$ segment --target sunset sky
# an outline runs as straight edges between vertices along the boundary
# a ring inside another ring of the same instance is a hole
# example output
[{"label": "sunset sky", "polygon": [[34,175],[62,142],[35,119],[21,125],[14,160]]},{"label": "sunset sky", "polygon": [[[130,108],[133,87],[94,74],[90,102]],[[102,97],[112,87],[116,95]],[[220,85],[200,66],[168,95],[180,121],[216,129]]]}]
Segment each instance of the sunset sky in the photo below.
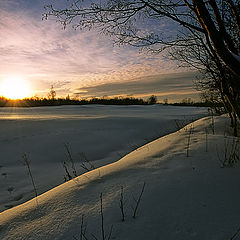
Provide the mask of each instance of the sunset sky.
[{"label": "sunset sky", "polygon": [[[145,54],[147,52],[139,52],[139,49],[127,46],[121,47],[113,46],[112,41],[108,38],[104,36],[100,36],[94,31],[86,31],[74,30],[70,26],[63,30],[61,25],[52,19],[48,20],[42,20],[42,15],[44,12],[44,5],[52,3],[64,4],[64,0],[0,0],[0,7],[0,83],[12,78],[21,78],[29,84],[29,96],[46,96],[52,84],[57,92],[58,97],[67,95],[84,97],[126,95],[141,97],[145,97],[153,94],[157,95],[159,100],[167,98],[171,101],[180,100],[186,97],[196,98],[198,94],[193,88],[194,72],[187,72],[187,69],[181,69],[177,67],[177,64],[169,60],[166,56]],[[169,25],[169,31],[171,31],[171,25]]]}]

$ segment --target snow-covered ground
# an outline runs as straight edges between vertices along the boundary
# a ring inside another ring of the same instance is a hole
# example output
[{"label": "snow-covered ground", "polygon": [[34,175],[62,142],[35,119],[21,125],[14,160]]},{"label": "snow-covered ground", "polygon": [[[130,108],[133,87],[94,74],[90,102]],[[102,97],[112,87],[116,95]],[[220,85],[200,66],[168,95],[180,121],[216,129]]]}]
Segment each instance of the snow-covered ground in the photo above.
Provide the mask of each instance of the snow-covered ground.
[{"label": "snow-covered ground", "polygon": [[0,108],[0,115],[0,212],[24,202],[34,197],[33,187],[23,160],[24,153],[28,158],[37,190],[38,195],[64,182],[64,178],[65,172],[63,166],[64,160],[68,165],[68,169],[73,176],[71,166],[65,145],[66,143],[74,161],[76,166],[78,176],[86,171],[80,165],[86,158],[96,167],[105,165],[116,161],[125,155],[138,147],[159,137],[177,130],[177,125],[202,116],[207,113],[205,108],[177,107],[156,105],[150,106],[117,106],[88,105],[84,106],[71,106],[51,107],[29,108]]},{"label": "snow-covered ground", "polygon": [[[112,226],[112,233],[109,239],[132,240],[144,240],[148,239],[155,240],[219,240],[238,239],[237,231],[240,225],[240,170],[238,166],[230,167],[223,167],[224,154],[227,160],[232,150],[239,155],[239,145],[235,148],[231,147],[236,139],[232,137],[228,118],[223,116],[214,118],[208,117],[200,119],[180,130],[160,138],[133,151],[118,161],[88,172],[49,191],[23,204],[0,213],[0,239],[60,239],[64,240],[83,239],[108,239],[108,235]],[[144,184],[146,184],[140,201],[135,220],[132,216]],[[121,192],[123,196],[123,207],[125,218],[123,223],[120,206]],[[106,237],[102,237],[103,230]],[[102,193],[102,206],[100,199]],[[101,215],[101,205],[103,210]]]}]

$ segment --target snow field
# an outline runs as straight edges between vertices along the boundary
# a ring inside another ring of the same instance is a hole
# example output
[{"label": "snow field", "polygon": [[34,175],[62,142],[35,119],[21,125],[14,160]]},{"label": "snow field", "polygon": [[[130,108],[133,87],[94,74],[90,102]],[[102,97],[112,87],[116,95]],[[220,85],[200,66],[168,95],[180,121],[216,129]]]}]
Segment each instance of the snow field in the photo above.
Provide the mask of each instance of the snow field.
[{"label": "snow field", "polygon": [[203,108],[174,107],[157,105],[149,106],[117,106],[88,105],[82,106],[41,107],[37,108],[0,108],[0,115],[0,212],[31,199],[35,196],[29,175],[23,159],[24,153],[28,157],[32,173],[36,186],[38,194],[40,194],[63,183],[65,172],[62,164],[66,161],[69,172],[73,175],[65,144],[67,145],[76,166],[78,176],[86,171],[81,166],[85,160],[84,154],[89,161],[96,167],[102,166],[116,161],[134,149],[152,140],[176,130],[175,120],[186,123],[194,118],[195,119],[205,115],[207,110]]},{"label": "snow field", "polygon": [[[214,118],[215,135],[211,134],[211,117],[200,119],[180,130],[160,138],[133,151],[118,161],[86,173],[47,192],[23,204],[7,210],[0,214],[0,238],[5,239],[81,239],[81,219],[84,214],[84,222],[87,226],[85,236],[89,239],[94,239],[92,234],[101,239],[100,193],[103,194],[104,231],[108,234],[113,224],[111,239],[131,240],[136,239],[158,239],[173,240],[208,239],[217,240],[230,239],[239,226],[240,176],[238,166],[223,168],[220,159],[224,155],[226,138],[232,141],[232,137],[228,135],[230,133],[229,120],[224,116]],[[141,200],[136,219],[132,218],[132,209],[145,181],[146,186]],[[121,185],[124,191],[124,207],[126,214],[126,220],[122,223],[119,204]],[[189,141],[189,132],[192,128],[189,147],[189,158],[186,154],[186,147]],[[206,129],[208,129],[208,148],[206,152]]]}]

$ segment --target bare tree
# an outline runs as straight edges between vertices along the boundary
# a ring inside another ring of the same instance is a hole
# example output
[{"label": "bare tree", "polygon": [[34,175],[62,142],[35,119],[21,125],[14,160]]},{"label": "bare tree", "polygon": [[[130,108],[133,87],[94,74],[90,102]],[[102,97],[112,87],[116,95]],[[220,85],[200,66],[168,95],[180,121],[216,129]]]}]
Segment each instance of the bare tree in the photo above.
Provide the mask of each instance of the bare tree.
[{"label": "bare tree", "polygon": [[[234,131],[234,135],[237,136],[237,115],[240,119],[240,86],[239,77],[224,64],[210,44],[208,44],[209,39],[202,37],[200,32],[196,32],[192,33],[196,36],[195,41],[195,45],[186,54],[186,50],[182,49],[179,54],[174,53],[174,56],[178,58],[180,57],[185,64],[194,66],[196,69],[198,65],[202,67],[201,71],[202,77],[201,81],[198,81],[198,87],[207,90],[210,95],[217,97],[222,100],[225,109],[229,114]],[[209,3],[212,7],[217,20],[218,27],[224,38],[225,43],[231,50],[232,55],[238,56],[232,52],[239,52],[239,18],[237,12],[239,12],[239,1],[238,4],[238,11],[237,9],[232,1],[228,1],[229,5],[222,1],[221,14],[216,5],[213,1],[209,1]],[[236,19],[237,24],[234,23],[233,19]],[[230,38],[229,32],[232,36]],[[216,37],[220,37],[217,34]]]},{"label": "bare tree", "polygon": [[54,100],[56,96],[56,91],[54,89],[53,85],[52,85],[49,93],[48,96],[49,99]]},{"label": "bare tree", "polygon": [[199,71],[198,81],[196,81],[197,89],[203,91],[203,96],[208,99],[210,99],[218,104],[220,100],[224,105],[225,111],[228,112],[231,119],[232,126],[234,129],[234,134],[237,135],[237,121],[236,117],[240,115],[240,86],[239,82],[236,77],[216,56],[216,54],[212,54],[201,33],[193,32],[195,38],[189,39],[186,36],[186,43],[188,43],[188,48],[182,46],[178,46],[171,49],[169,53],[173,59],[177,60],[181,66],[190,67]]}]

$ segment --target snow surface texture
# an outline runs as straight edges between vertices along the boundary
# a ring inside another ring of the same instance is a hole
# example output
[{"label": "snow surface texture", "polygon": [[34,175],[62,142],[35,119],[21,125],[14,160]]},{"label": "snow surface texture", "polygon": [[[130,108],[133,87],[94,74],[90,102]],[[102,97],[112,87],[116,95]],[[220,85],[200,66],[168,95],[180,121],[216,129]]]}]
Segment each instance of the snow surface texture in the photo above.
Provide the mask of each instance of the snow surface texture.
[{"label": "snow surface texture", "polygon": [[206,109],[202,108],[176,107],[155,105],[151,106],[115,106],[88,105],[84,106],[71,106],[51,107],[29,108],[0,108],[0,115],[0,212],[29,200],[35,196],[26,166],[24,166],[23,155],[27,154],[38,194],[40,194],[64,182],[64,178],[65,172],[63,166],[64,161],[68,164],[68,168],[71,174],[71,164],[64,144],[68,144],[72,157],[75,163],[78,176],[86,171],[79,166],[86,160],[81,153],[83,153],[92,164],[96,167],[102,166],[116,161],[133,150],[159,137],[167,134],[176,131],[177,126],[175,121],[185,124],[194,119],[202,117],[206,113]]},{"label": "snow surface texture", "polygon": [[[113,225],[111,239],[132,240],[157,240],[161,239],[168,240],[187,240],[198,239],[225,240],[230,238],[239,227],[240,223],[239,213],[240,209],[240,167],[221,167],[226,147],[236,138],[230,137],[229,119],[222,116],[214,118],[214,125],[215,135],[212,131],[213,122],[211,117],[206,117],[186,126],[185,128],[160,138],[137,149],[116,162],[99,168],[84,174],[49,191],[23,204],[7,210],[0,214],[0,239],[60,239],[64,240],[81,239],[81,219],[84,214],[85,236],[89,239],[94,239],[93,234],[97,239],[101,239],[100,193],[103,193],[104,230],[107,235]],[[136,202],[132,199],[137,199],[145,181],[146,185],[135,220],[131,217]],[[119,206],[121,187],[123,187],[125,217],[125,221],[121,222],[121,212]],[[189,153],[187,158],[187,148],[189,142]]]}]

